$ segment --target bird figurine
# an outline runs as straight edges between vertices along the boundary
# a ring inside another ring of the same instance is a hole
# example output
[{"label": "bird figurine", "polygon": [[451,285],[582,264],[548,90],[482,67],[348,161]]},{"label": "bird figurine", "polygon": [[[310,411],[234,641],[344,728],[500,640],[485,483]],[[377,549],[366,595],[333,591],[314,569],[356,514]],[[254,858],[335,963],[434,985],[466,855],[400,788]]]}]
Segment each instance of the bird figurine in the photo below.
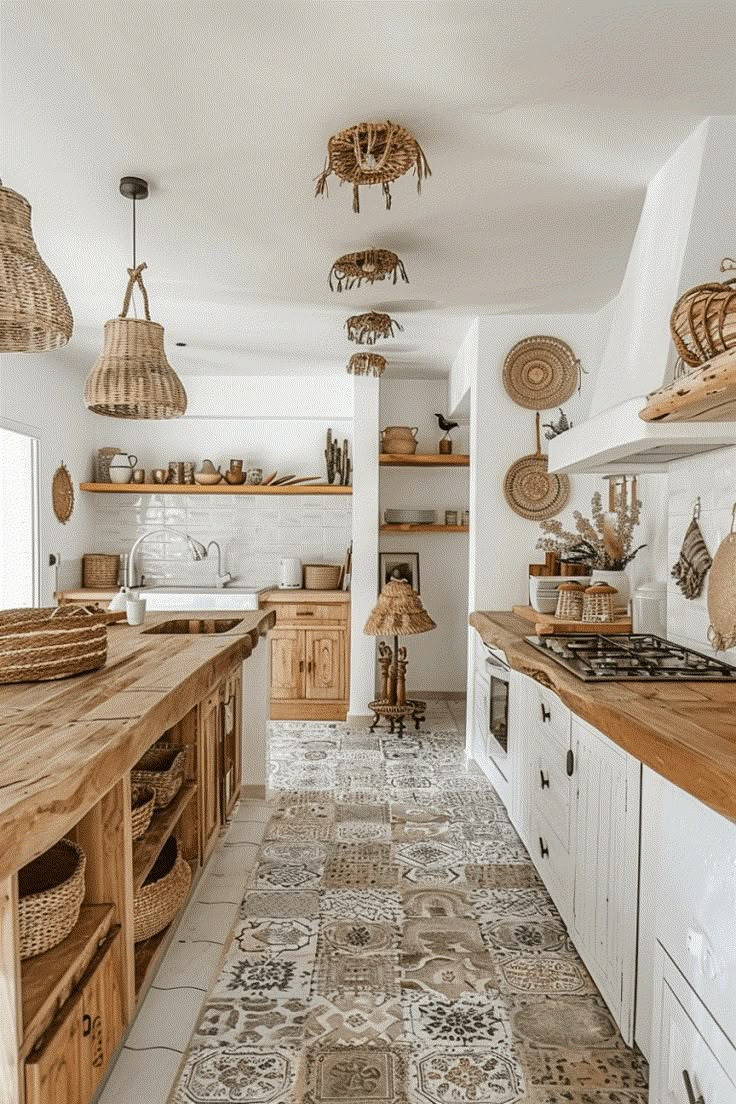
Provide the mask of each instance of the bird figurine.
[{"label": "bird figurine", "polygon": [[440,430],[442,430],[444,434],[440,441],[438,450],[440,454],[450,454],[452,451],[452,442],[449,437],[450,433],[459,423],[448,420],[443,414],[435,413],[434,415],[437,419]]}]

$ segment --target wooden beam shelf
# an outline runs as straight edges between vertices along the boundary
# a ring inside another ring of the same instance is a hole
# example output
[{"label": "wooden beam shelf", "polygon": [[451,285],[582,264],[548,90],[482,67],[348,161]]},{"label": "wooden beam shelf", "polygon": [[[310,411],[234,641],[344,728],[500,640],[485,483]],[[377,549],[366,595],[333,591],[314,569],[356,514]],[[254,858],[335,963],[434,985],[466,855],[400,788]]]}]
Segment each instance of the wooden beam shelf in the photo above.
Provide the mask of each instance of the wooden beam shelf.
[{"label": "wooden beam shelf", "polygon": [[649,422],[731,422],[736,420],[736,350],[730,349],[700,366],[691,369],[667,386],[653,393],[639,415],[642,420]]},{"label": "wooden beam shelf", "polygon": [[470,457],[466,454],[416,454],[406,455],[402,454],[380,453],[378,462],[383,466],[406,467],[469,467]]},{"label": "wooden beam shelf", "polygon": [[161,850],[187,807],[197,792],[196,782],[185,782],[177,795],[168,806],[154,813],[151,823],[145,834],[133,844],[133,878],[134,894],[139,891],[152,868]]},{"label": "wooden beam shelf", "polygon": [[414,524],[384,524],[380,526],[380,533],[465,533],[469,532],[469,526],[463,525]]},{"label": "wooden beam shelf", "polygon": [[155,494],[174,495],[178,494],[197,495],[352,495],[353,486],[345,486],[319,483],[276,485],[245,485],[237,486],[224,483],[209,486],[172,484],[121,484],[82,482],[79,489],[84,492],[111,494]]}]

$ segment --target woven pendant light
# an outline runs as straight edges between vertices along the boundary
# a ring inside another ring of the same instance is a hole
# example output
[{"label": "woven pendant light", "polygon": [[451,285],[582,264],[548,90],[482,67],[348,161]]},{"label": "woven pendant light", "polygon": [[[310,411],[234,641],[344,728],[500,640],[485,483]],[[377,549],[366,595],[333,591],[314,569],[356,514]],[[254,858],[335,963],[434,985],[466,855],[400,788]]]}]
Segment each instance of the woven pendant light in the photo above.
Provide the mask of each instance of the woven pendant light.
[{"label": "woven pendant light", "polygon": [[62,347],[70,340],[73,328],[72,312],[60,284],[40,256],[33,237],[31,223],[31,206],[22,195],[0,184],[0,352],[41,352]]},{"label": "woven pendant light", "polygon": [[391,208],[390,183],[413,169],[417,177],[417,192],[421,193],[422,178],[432,176],[425,156],[416,139],[408,130],[389,121],[381,122],[364,122],[345,129],[330,137],[325,168],[317,179],[315,195],[327,195],[327,180],[332,173],[353,186],[353,211],[359,213],[359,190],[361,186],[381,185],[387,210]]},{"label": "woven pendant light", "polygon": [[380,338],[386,339],[394,336],[394,328],[403,333],[403,327],[394,319],[385,313],[371,311],[366,313],[349,317],[345,324],[349,340],[359,344],[373,345]]},{"label": "woven pendant light", "polygon": [[[399,277],[405,282],[409,282],[403,263],[394,252],[382,249],[371,249],[344,255],[334,262],[330,271],[329,280],[330,289],[340,292],[361,285],[363,281],[371,283],[389,278],[396,284]],[[333,277],[336,283],[336,288],[333,283]]]},{"label": "woven pendant light", "polygon": [[385,358],[379,354],[364,352],[353,354],[348,362],[347,369],[348,374],[357,375],[372,375],[379,378],[385,370],[387,363]]}]

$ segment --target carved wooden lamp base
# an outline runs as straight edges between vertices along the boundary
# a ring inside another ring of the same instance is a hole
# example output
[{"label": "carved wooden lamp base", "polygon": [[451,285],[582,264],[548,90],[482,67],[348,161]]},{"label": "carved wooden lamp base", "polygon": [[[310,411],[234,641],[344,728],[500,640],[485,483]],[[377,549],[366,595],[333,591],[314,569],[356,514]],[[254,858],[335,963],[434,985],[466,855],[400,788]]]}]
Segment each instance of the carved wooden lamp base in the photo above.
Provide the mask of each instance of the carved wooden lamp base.
[{"label": "carved wooden lamp base", "polygon": [[410,699],[401,704],[392,704],[388,702],[377,700],[369,703],[369,708],[374,715],[374,720],[370,727],[370,733],[374,732],[382,718],[388,722],[390,734],[396,732],[399,737],[403,736],[406,721],[410,718],[414,723],[416,732],[420,730],[420,724],[425,721],[426,707],[426,702],[414,699]]}]

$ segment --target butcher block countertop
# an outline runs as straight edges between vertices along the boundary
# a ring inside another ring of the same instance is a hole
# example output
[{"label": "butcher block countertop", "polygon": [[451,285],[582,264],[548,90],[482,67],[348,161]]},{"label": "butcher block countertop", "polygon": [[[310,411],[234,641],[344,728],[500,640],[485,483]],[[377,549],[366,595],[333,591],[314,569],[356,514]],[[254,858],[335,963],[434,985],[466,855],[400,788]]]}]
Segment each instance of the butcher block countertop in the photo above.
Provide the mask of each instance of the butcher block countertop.
[{"label": "butcher block countertop", "polygon": [[649,682],[624,681],[593,683],[580,680],[524,641],[532,626],[510,612],[475,612],[470,615],[470,622],[486,643],[503,649],[512,668],[531,677],[555,692],[574,713],[591,724],[636,758],[719,813],[736,821],[736,684],[711,682]]},{"label": "butcher block countertop", "polygon": [[[69,830],[113,786],[166,730],[182,719],[235,664],[248,658],[260,639],[276,623],[273,611],[198,611],[194,613],[148,613],[143,626],[109,625],[107,665],[94,672],[61,680],[0,686],[0,881],[44,851]],[[171,620],[236,619],[240,622],[228,632],[211,634],[146,634],[146,630]]]}]

